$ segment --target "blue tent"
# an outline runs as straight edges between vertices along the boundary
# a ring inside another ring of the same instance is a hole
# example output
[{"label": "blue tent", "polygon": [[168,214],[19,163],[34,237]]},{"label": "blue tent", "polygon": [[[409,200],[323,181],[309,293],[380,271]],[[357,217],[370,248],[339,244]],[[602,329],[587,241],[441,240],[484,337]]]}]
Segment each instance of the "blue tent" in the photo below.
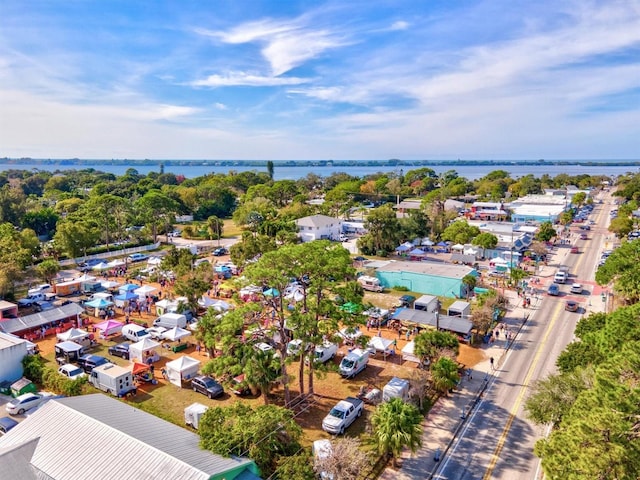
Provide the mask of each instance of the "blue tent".
[{"label": "blue tent", "polygon": [[271,297],[276,297],[280,296],[280,294],[278,290],[274,288],[270,288],[264,291],[263,290],[263,295]]},{"label": "blue tent", "polygon": [[120,287],[119,286],[119,291],[122,292],[127,292],[135,290],[139,288],[140,287],[139,285],[131,284],[126,284]]},{"label": "blue tent", "polygon": [[114,304],[112,303],[114,302],[108,301],[102,298],[98,298],[98,299],[87,302],[84,304],[86,307],[95,308],[105,308]]},{"label": "blue tent", "polygon": [[424,255],[426,252],[418,248],[416,248],[409,252],[409,255],[417,256],[418,255]]},{"label": "blue tent", "polygon": [[405,252],[414,248],[414,246],[413,244],[409,242],[406,242],[396,248],[395,250],[398,252]]},{"label": "blue tent", "polygon": [[116,296],[115,297],[116,300],[127,301],[135,299],[139,298],[137,297],[139,296],[131,291],[127,291],[123,293]]}]

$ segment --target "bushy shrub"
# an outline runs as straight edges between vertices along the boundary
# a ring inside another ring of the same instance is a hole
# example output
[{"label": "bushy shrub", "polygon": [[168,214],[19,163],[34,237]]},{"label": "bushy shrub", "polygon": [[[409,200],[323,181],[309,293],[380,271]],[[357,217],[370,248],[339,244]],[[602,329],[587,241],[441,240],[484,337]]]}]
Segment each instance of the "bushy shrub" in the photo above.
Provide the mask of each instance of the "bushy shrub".
[{"label": "bushy shrub", "polygon": [[67,396],[77,396],[82,394],[84,385],[87,383],[87,378],[83,377],[73,380],[60,375],[54,368],[48,367],[44,367],[42,382],[44,389],[50,391]]},{"label": "bushy shrub", "polygon": [[43,379],[44,367],[44,360],[38,355],[27,355],[23,358],[22,363],[24,370],[24,376],[29,379],[33,382],[37,384],[42,384]]}]

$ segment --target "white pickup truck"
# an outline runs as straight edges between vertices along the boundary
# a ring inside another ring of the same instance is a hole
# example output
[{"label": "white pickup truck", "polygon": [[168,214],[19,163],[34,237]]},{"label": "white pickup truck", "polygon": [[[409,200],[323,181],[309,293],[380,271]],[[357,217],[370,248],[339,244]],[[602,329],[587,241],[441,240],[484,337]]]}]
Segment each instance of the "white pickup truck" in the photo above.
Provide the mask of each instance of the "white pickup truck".
[{"label": "white pickup truck", "polygon": [[322,428],[327,432],[333,434],[343,434],[346,428],[350,426],[355,420],[357,418],[361,416],[364,406],[363,400],[353,397],[347,397],[346,399],[338,402],[331,410],[327,416],[323,419]]},{"label": "white pickup truck", "polygon": [[32,293],[26,297],[19,299],[17,303],[20,308],[33,306],[35,304],[39,302],[50,301],[55,299],[55,294],[47,293]]}]

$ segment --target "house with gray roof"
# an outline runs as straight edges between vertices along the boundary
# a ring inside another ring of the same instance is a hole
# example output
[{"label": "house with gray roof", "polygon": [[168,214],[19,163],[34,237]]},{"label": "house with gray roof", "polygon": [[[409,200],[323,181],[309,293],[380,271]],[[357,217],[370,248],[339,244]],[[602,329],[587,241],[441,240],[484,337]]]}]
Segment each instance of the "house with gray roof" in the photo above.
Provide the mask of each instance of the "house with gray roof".
[{"label": "house with gray roof", "polygon": [[0,470],[3,476],[9,472],[17,479],[60,480],[152,479],[157,480],[259,480],[258,469],[254,462],[246,458],[224,457],[199,448],[199,435],[103,394],[87,395],[49,400],[9,432],[0,438]]}]

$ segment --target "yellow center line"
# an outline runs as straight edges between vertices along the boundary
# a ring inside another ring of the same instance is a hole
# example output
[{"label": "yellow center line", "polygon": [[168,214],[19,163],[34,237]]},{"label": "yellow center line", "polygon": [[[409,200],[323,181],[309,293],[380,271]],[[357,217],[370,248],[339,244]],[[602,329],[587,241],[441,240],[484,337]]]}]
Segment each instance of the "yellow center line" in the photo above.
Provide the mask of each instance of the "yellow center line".
[{"label": "yellow center line", "polygon": [[490,479],[503,447],[512,424],[515,418],[526,393],[530,382],[543,351],[543,349],[549,337],[559,315],[558,311],[563,304],[558,304],[555,309],[542,341],[540,343],[533,360],[528,370],[516,401],[510,411],[509,417],[503,430],[486,471],[483,480],[488,480]]}]

